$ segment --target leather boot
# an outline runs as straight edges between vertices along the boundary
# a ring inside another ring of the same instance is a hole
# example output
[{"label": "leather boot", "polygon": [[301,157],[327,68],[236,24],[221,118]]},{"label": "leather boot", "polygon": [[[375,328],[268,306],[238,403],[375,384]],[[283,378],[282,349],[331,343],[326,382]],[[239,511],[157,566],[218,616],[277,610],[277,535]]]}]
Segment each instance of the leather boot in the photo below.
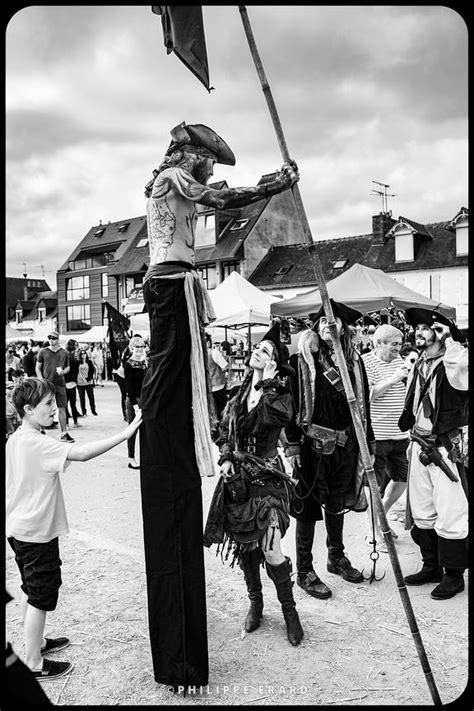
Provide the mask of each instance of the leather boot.
[{"label": "leather boot", "polygon": [[265,564],[268,575],[275,585],[277,596],[281,606],[287,629],[287,635],[288,639],[293,646],[298,646],[304,635],[303,631],[296,608],[292,590],[293,583],[291,580],[291,573],[292,569],[291,560],[285,556],[285,561],[277,566],[270,565],[267,561]]},{"label": "leather boot", "polygon": [[439,585],[436,586],[431,592],[431,597],[440,600],[449,599],[453,597],[464,590],[465,586],[463,575],[464,569],[445,568],[445,573]]},{"label": "leather boot", "polygon": [[411,533],[412,539],[420,548],[423,564],[422,569],[417,573],[404,577],[406,585],[420,585],[435,582],[441,582],[443,575],[443,569],[438,560],[438,537],[434,529],[423,529],[413,526]]},{"label": "leather boot", "polygon": [[296,544],[297,566],[298,573],[297,578],[297,584],[308,594],[319,599],[327,599],[332,596],[332,592],[326,584],[322,582],[314,570],[312,563],[313,558],[312,553],[312,549],[314,538],[314,522],[304,522],[297,520],[296,525]]},{"label": "leather boot", "polygon": [[240,566],[244,575],[250,602],[250,606],[244,622],[245,631],[249,633],[253,631],[259,627],[263,609],[263,601],[262,586],[260,574],[261,551],[259,547],[241,556]]}]

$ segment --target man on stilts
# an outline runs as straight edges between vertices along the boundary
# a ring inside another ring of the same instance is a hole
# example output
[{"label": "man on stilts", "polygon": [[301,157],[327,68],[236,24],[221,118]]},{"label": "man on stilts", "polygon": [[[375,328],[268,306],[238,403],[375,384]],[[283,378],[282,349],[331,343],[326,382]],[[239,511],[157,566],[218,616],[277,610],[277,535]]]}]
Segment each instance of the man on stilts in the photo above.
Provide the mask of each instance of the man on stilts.
[{"label": "man on stilts", "polygon": [[287,160],[270,181],[254,187],[214,189],[207,186],[215,163],[235,165],[235,157],[227,143],[211,129],[200,124],[187,125],[183,122],[170,131],[172,139],[161,165],[146,188],[150,265],[144,280],[144,297],[150,320],[150,342],[149,367],[142,387],[141,486],[150,637],[155,681],[175,687],[204,686],[208,684],[208,659],[202,513],[201,476],[214,475],[211,440],[212,396],[206,376],[206,351],[204,327],[215,318],[205,287],[195,268],[194,240],[197,218],[196,203],[215,208],[235,208],[268,198],[291,187],[299,179],[295,163]]}]

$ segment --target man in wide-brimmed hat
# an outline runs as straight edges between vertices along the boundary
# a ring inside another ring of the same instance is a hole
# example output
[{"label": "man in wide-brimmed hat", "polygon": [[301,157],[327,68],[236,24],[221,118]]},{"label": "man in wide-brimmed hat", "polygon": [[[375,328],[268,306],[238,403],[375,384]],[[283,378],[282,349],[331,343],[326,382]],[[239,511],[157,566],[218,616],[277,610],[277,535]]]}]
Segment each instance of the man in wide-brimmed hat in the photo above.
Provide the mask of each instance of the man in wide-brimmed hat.
[{"label": "man in wide-brimmed hat", "polygon": [[[324,519],[326,524],[328,557],[327,570],[342,577],[346,582],[359,583],[363,581],[363,574],[353,566],[345,553],[343,538],[344,515],[348,510],[361,511],[368,509],[364,488],[364,473],[350,410],[335,355],[327,318],[322,307],[316,314],[310,314],[314,326],[300,336],[298,363],[299,378],[295,389],[299,405],[298,416],[292,427],[286,429],[287,441],[286,452],[292,464],[300,465],[292,512],[297,520],[296,528],[297,582],[309,595],[321,599],[328,599],[332,593],[329,587],[323,583],[313,568],[312,548],[316,521]],[[350,325],[360,317],[362,313],[330,299],[337,329],[354,391],[362,417],[371,451],[374,437],[370,420],[369,389],[364,365],[353,344],[353,332]]]},{"label": "man in wide-brimmed hat", "polygon": [[407,528],[413,522],[411,536],[420,549],[423,565],[421,571],[404,577],[408,585],[439,583],[431,592],[432,597],[439,600],[448,599],[464,590],[464,572],[467,566],[468,504],[462,450],[462,427],[468,424],[468,350],[459,343],[464,338],[456,325],[438,312],[415,308],[406,310],[406,320],[415,330],[415,345],[422,352],[408,378],[405,406],[398,424],[402,430],[410,429],[411,447],[409,455],[407,515]]},{"label": "man in wide-brimmed hat", "polygon": [[201,124],[182,124],[171,129],[171,142],[159,167],[145,189],[150,262],[144,281],[144,298],[150,318],[150,340],[149,367],[145,376],[141,394],[143,417],[140,442],[141,464],[141,485],[151,647],[155,680],[169,686],[206,686],[208,682],[208,661],[202,520],[201,476],[214,474],[214,466],[211,433],[214,424],[212,392],[206,377],[207,352],[202,329],[215,318],[205,286],[195,267],[195,235],[198,218],[197,204],[219,209],[240,207],[275,195],[291,187],[298,179],[296,164],[288,162],[266,182],[254,187],[216,189],[207,185],[215,164],[235,165],[235,156],[227,143],[212,129]]}]

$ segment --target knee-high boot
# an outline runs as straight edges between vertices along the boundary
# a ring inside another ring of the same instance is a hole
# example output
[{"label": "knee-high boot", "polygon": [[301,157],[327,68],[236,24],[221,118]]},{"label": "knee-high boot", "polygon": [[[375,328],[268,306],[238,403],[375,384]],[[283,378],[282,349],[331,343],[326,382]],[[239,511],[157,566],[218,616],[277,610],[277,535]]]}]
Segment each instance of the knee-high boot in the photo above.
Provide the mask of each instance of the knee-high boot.
[{"label": "knee-high boot", "polygon": [[267,561],[265,564],[268,575],[273,582],[277,592],[277,596],[281,606],[287,629],[287,635],[288,639],[293,646],[297,646],[301,641],[303,637],[303,631],[296,608],[292,590],[293,583],[291,580],[291,573],[292,569],[291,560],[285,556],[285,561],[278,565],[270,565]]},{"label": "knee-high boot", "polygon": [[438,551],[438,537],[434,529],[423,529],[413,526],[411,532],[411,536],[413,540],[420,548],[423,565],[421,570],[416,574],[405,576],[405,583],[409,585],[421,585],[427,583],[440,582],[443,575],[443,567],[439,564]]},{"label": "knee-high boot", "polygon": [[240,566],[243,572],[247,588],[250,605],[244,624],[246,632],[252,632],[260,626],[260,621],[262,616],[263,604],[262,586],[260,574],[260,564],[262,556],[260,548],[256,548],[247,553],[243,554],[240,561]]}]

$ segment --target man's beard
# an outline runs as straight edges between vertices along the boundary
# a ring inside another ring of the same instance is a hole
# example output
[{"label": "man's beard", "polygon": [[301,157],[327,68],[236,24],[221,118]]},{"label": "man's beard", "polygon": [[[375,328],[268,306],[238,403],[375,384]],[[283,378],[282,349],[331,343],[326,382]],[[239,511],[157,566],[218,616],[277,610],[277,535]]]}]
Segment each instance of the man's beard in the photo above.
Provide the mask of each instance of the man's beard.
[{"label": "man's beard", "polygon": [[208,170],[207,161],[203,161],[198,163],[195,168],[194,172],[194,176],[197,182],[203,185],[207,185],[210,176]]}]

